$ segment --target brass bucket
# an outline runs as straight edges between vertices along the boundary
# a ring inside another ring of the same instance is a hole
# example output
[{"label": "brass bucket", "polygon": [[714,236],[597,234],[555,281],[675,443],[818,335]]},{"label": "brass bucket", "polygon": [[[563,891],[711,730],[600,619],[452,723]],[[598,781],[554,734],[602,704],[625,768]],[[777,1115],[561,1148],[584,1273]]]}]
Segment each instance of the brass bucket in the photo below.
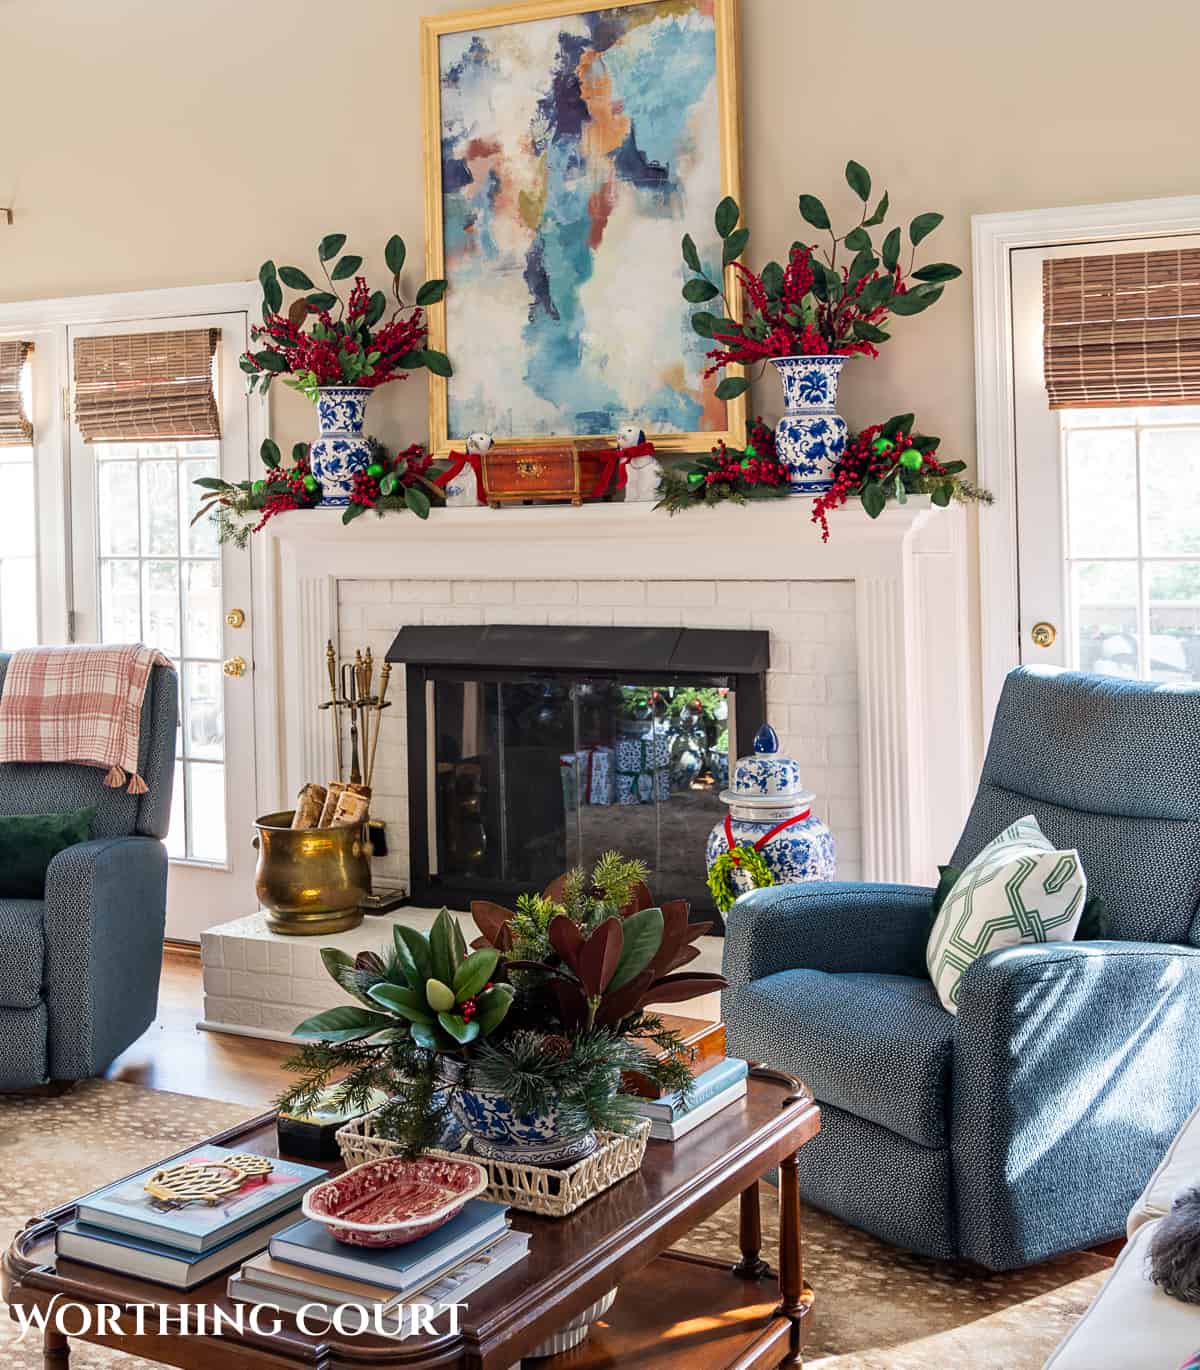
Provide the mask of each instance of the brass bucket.
[{"label": "brass bucket", "polygon": [[258,853],[255,888],[259,903],[267,910],[269,927],[275,932],[291,935],[324,935],[352,929],[362,923],[361,901],[371,891],[368,847],[362,827],[291,829],[293,810],[260,816],[255,822]]}]

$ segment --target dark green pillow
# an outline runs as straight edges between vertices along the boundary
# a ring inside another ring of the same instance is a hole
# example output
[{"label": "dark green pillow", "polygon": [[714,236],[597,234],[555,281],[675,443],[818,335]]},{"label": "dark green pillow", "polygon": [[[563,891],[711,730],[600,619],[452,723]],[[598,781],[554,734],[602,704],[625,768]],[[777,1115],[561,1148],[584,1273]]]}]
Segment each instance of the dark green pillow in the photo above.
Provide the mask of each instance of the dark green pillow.
[{"label": "dark green pillow", "polygon": [[39,899],[44,897],[47,869],[54,856],[67,847],[89,840],[97,809],[93,806],[68,813],[0,816],[0,898],[24,898]]}]

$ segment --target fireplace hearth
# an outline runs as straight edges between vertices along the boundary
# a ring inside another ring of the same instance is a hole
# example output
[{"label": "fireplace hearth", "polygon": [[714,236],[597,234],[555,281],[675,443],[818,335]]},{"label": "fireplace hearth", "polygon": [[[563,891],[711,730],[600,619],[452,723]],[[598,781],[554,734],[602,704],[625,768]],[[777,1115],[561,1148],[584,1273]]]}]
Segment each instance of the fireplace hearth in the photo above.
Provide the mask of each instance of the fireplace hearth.
[{"label": "fireplace hearth", "polygon": [[589,864],[612,847],[647,861],[658,898],[688,898],[697,917],[716,917],[705,879],[704,846],[709,829],[725,812],[717,798],[727,781],[729,760],[764,721],[770,635],[764,630],[517,625],[412,625],[401,628],[386,656],[406,667],[409,846],[412,902],[464,908],[471,898],[510,902],[522,891],[539,889],[567,868]]}]

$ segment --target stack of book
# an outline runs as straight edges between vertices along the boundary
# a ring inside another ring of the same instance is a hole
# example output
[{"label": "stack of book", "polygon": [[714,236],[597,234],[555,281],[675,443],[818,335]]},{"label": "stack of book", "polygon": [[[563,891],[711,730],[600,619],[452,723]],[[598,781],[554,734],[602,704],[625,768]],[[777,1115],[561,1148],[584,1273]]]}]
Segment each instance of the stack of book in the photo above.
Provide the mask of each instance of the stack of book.
[{"label": "stack of book", "polygon": [[307,1316],[333,1316],[334,1310],[348,1305],[357,1308],[374,1324],[403,1305],[426,1304],[436,1317],[447,1305],[465,1303],[471,1295],[526,1256],[529,1237],[508,1227],[506,1207],[483,1200],[470,1200],[458,1215],[424,1238],[393,1248],[364,1248],[340,1243],[319,1223],[305,1219],[272,1236],[268,1252],[250,1259],[228,1282],[229,1297],[294,1313],[304,1307]]},{"label": "stack of book", "polygon": [[[293,1223],[304,1192],[327,1177],[326,1170],[274,1158],[251,1158],[215,1145],[205,1145],[167,1164],[170,1172],[160,1181],[163,1166],[155,1166],[81,1199],[74,1219],[59,1228],[56,1247],[59,1256],[187,1290],[264,1249],[274,1233]],[[196,1192],[210,1191],[211,1201],[183,1198],[190,1181]],[[174,1188],[181,1197],[169,1197]]]},{"label": "stack of book", "polygon": [[663,1015],[663,1023],[679,1032],[692,1053],[691,1068],[693,1079],[686,1104],[678,1093],[665,1094],[646,1076],[630,1072],[622,1078],[626,1089],[638,1096],[636,1111],[651,1122],[650,1137],[657,1140],[676,1141],[746,1094],[748,1070],[747,1062],[725,1055],[725,1032],[723,1024]]}]

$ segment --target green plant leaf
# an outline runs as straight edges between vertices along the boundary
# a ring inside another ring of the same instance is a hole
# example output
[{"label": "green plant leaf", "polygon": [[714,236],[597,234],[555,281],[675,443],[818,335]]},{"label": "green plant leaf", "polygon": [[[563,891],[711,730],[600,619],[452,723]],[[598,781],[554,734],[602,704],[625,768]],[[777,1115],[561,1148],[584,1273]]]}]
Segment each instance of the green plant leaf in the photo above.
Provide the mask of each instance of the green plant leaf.
[{"label": "green plant leaf", "polygon": [[740,256],[748,243],[750,232],[748,228],[743,227],[737,229],[725,238],[722,251],[723,264],[727,266]]},{"label": "green plant leaf", "polygon": [[419,1046],[432,1051],[437,1050],[441,1044],[436,1029],[428,1025],[412,1023],[410,1031],[412,1038]]},{"label": "green plant leaf", "polygon": [[195,478],[192,483],[204,489],[213,490],[223,490],[237,488],[229,482],[221,478],[213,477],[203,477],[199,478]]},{"label": "green plant leaf", "polygon": [[460,1003],[479,994],[494,974],[499,958],[499,952],[492,948],[482,948],[473,952],[465,958],[455,973],[452,986],[456,1001]]},{"label": "green plant leaf", "polygon": [[690,303],[695,304],[705,303],[717,297],[720,293],[717,287],[707,280],[698,276],[687,281],[682,288],[683,298]]},{"label": "green plant leaf", "polygon": [[510,984],[500,983],[476,996],[477,1012],[474,1021],[479,1024],[482,1036],[490,1034],[503,1020],[511,1007],[514,997],[514,989]]},{"label": "green plant leaf", "polygon": [[883,511],[886,505],[887,497],[884,487],[876,482],[870,482],[864,486],[860,496],[863,507],[871,518],[877,518]]},{"label": "green plant leaf", "polygon": [[322,238],[318,246],[318,255],[321,262],[326,262],[337,256],[341,251],[346,241],[346,235],[342,233],[328,234]]},{"label": "green plant leaf", "polygon": [[929,212],[916,216],[909,225],[909,238],[913,246],[917,245],[943,222],[944,215],[934,212]]},{"label": "green plant leaf", "polygon": [[953,497],[953,483],[948,481],[937,484],[931,493],[931,501],[933,505],[943,508],[949,505]]},{"label": "green plant leaf", "polygon": [[861,340],[876,343],[887,341],[890,335],[878,327],[863,319],[856,319],[851,327],[855,337]]},{"label": "green plant leaf", "polygon": [[414,486],[407,486],[404,492],[405,503],[408,509],[422,519],[428,519],[431,506],[428,496],[421,490]]},{"label": "green plant leaf", "polygon": [[716,398],[723,400],[731,400],[744,393],[749,387],[749,382],[743,377],[726,377],[717,386],[715,392]]},{"label": "green plant leaf", "polygon": [[363,261],[362,257],[354,254],[347,254],[339,259],[330,273],[332,280],[341,280],[354,276],[361,266]]},{"label": "green plant leaf", "polygon": [[306,302],[315,310],[323,312],[329,311],[338,304],[338,296],[330,292],[323,292],[319,291],[305,297]]},{"label": "green plant leaf", "polygon": [[874,212],[869,218],[864,221],[864,227],[873,227],[883,223],[886,217],[889,206],[889,198],[887,192],[885,191],[878,203]]},{"label": "green plant leaf", "polygon": [[699,311],[690,316],[693,329],[698,335],[707,338],[712,338],[716,317],[712,313],[705,311]]},{"label": "green plant leaf", "polygon": [[368,328],[372,328],[382,318],[387,306],[387,298],[383,291],[375,291],[370,296],[364,320]]},{"label": "green plant leaf", "polygon": [[722,239],[726,238],[735,230],[740,218],[740,209],[736,201],[731,196],[726,196],[718,203],[714,216],[714,221],[717,232]]},{"label": "green plant leaf", "polygon": [[434,920],[429,936],[430,960],[430,976],[447,985],[452,984],[454,976],[453,935],[452,928],[453,916],[444,908]]},{"label": "green plant leaf", "polygon": [[353,1005],[341,1005],[308,1018],[293,1030],[292,1036],[305,1040],[321,1040],[338,1043],[365,1039],[386,1028],[394,1027],[394,1021],[384,1014],[378,1013]]},{"label": "green plant leaf", "polygon": [[277,277],[277,271],[274,261],[269,260],[263,262],[259,269],[258,278],[260,285],[265,292],[271,282],[275,281]]},{"label": "green plant leaf", "polygon": [[294,290],[310,290],[314,288],[314,283],[303,270],[293,266],[285,266],[278,268],[278,275],[283,284]]},{"label": "green plant leaf", "polygon": [[446,293],[447,284],[444,279],[435,279],[424,282],[418,290],[416,297],[417,305],[424,307],[441,301]]},{"label": "green plant leaf", "polygon": [[846,283],[848,287],[853,287],[862,279],[871,273],[879,265],[879,260],[868,248],[857,252],[850,266]]},{"label": "green plant leaf", "polygon": [[694,271],[699,273],[702,269],[698,252],[693,239],[690,234],[684,234],[682,241],[682,254],[685,264]]},{"label": "green plant leaf", "polygon": [[398,276],[403,269],[406,258],[406,246],[404,240],[398,235],[392,235],[386,243],[384,252],[385,264],[393,276]]},{"label": "green plant leaf", "polygon": [[657,953],[662,943],[664,920],[661,908],[649,907],[629,916],[623,923],[624,939],[620,958],[605,992],[612,993],[622,988],[643,971]]},{"label": "green plant leaf", "polygon": [[298,442],[293,445],[291,456],[293,464],[299,464],[308,460],[309,452],[309,444],[305,442]]},{"label": "green plant leaf", "polygon": [[255,359],[259,364],[261,368],[271,373],[280,374],[287,371],[288,367],[287,359],[281,353],[265,350],[255,354]]},{"label": "green plant leaf", "polygon": [[341,518],[343,525],[347,525],[367,512],[367,506],[360,504],[353,504],[346,507],[343,512]]},{"label": "green plant leaf", "polygon": [[936,302],[942,295],[942,287],[923,284],[903,294],[896,294],[890,302],[889,309],[891,313],[901,316],[911,316],[922,312]]},{"label": "green plant leaf", "polygon": [[435,1021],[435,1016],[429,1007],[423,994],[416,990],[402,987],[387,983],[378,983],[370,989],[369,994],[372,999],[385,1008],[413,1022],[432,1026]]},{"label": "green plant leaf", "polygon": [[263,439],[260,449],[260,461],[269,469],[275,469],[280,466],[281,456],[278,446],[271,438]]},{"label": "green plant leaf", "polygon": [[323,965],[330,977],[341,986],[343,982],[343,976],[354,970],[354,959],[339,949],[328,947],[320,948],[320,957]]},{"label": "green plant leaf", "polygon": [[714,335],[720,335],[741,337],[743,333],[742,325],[731,319],[722,317],[715,320],[714,327]]},{"label": "green plant leaf", "polygon": [[390,496],[396,491],[398,483],[398,478],[394,472],[386,475],[380,480],[380,491],[382,496]]},{"label": "green plant leaf", "polygon": [[424,349],[418,354],[426,368],[435,375],[442,377],[449,377],[453,374],[451,364],[447,356],[442,352],[431,349]]},{"label": "green plant leaf", "polygon": [[928,283],[935,283],[946,282],[957,278],[962,275],[962,269],[955,265],[947,263],[932,263],[912,271],[912,276],[917,280]]},{"label": "green plant leaf", "polygon": [[406,978],[409,974],[409,967],[412,966],[412,983],[414,987],[423,986],[431,974],[432,961],[430,944],[428,936],[417,929],[401,924],[395,924],[392,932],[397,956],[405,970]]},{"label": "green plant leaf", "polygon": [[761,277],[763,285],[769,299],[776,300],[782,296],[784,281],[784,268],[779,262],[772,260],[767,263],[762,270]]},{"label": "green plant leaf", "polygon": [[865,167],[853,160],[846,163],[845,174],[848,185],[864,203],[869,199],[871,191],[871,178]]},{"label": "green plant leaf", "polygon": [[847,249],[856,252],[865,250],[869,252],[872,250],[872,241],[870,235],[865,228],[860,226],[853,229],[847,234],[843,241]]},{"label": "green plant leaf", "polygon": [[461,1045],[466,1045],[479,1036],[481,1031],[480,1024],[474,1019],[468,1022],[460,1015],[443,1012],[437,1014],[438,1024],[457,1042]]},{"label": "green plant leaf", "polygon": [[821,230],[827,230],[831,227],[829,216],[822,202],[814,196],[803,194],[799,196],[799,209],[802,216],[808,223]]},{"label": "green plant leaf", "polygon": [[880,436],[892,441],[900,434],[908,435],[911,431],[915,416],[911,413],[907,413],[893,416],[882,426]]},{"label": "green plant leaf", "polygon": [[894,272],[899,262],[901,246],[901,230],[897,227],[889,231],[883,242],[880,253],[882,262],[889,272]]}]

